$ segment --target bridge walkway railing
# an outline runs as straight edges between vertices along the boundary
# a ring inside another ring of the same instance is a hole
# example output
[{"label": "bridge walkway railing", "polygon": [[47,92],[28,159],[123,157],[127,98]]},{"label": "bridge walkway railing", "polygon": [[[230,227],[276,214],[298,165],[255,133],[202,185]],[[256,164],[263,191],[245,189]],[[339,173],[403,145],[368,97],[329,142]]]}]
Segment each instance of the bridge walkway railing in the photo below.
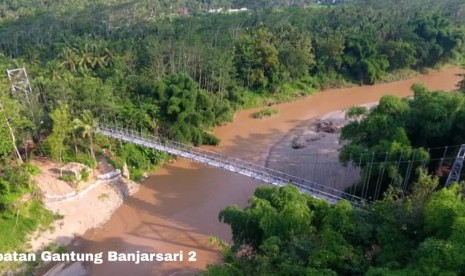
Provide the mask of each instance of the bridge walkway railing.
[{"label": "bridge walkway railing", "polygon": [[153,135],[119,127],[100,124],[95,131],[101,134],[113,138],[162,151],[200,163],[238,173],[273,185],[282,186],[289,184],[296,186],[303,192],[309,193],[313,196],[327,201],[333,203],[343,199],[350,201],[356,204],[362,204],[362,199],[358,197],[330,187],[297,177],[250,162],[211,151],[198,148],[167,139],[161,138]]}]

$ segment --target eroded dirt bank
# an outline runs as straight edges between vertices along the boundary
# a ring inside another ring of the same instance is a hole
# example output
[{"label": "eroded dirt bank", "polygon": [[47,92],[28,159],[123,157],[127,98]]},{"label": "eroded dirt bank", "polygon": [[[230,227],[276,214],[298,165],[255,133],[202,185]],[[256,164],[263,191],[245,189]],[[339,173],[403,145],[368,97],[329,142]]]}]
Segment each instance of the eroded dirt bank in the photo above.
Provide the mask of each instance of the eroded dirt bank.
[{"label": "eroded dirt bank", "polygon": [[[82,252],[104,252],[111,250],[122,252],[158,252],[197,251],[197,262],[173,262],[136,264],[130,263],[105,263],[101,265],[86,264],[86,268],[94,275],[166,275],[181,271],[192,271],[204,269],[207,264],[216,262],[219,258],[218,251],[210,246],[208,240],[212,234],[229,241],[231,237],[229,227],[218,221],[218,214],[221,209],[232,204],[244,206],[254,190],[260,183],[235,174],[201,166],[180,159],[178,162],[165,165],[144,182],[139,192],[125,202],[101,228],[87,232],[83,239],[79,241],[78,250]],[[264,164],[270,148],[303,121],[321,116],[333,111],[345,109],[353,105],[378,101],[382,95],[391,94],[402,96],[411,95],[410,87],[413,83],[421,82],[431,89],[453,90],[460,79],[457,73],[464,73],[460,68],[449,68],[409,80],[371,86],[364,86],[324,91],[297,101],[274,106],[279,110],[279,115],[259,120],[251,118],[251,114],[262,108],[239,111],[233,123],[219,127],[214,132],[222,141],[221,146],[215,150]]]},{"label": "eroded dirt bank", "polygon": [[99,226],[105,223],[124,201],[124,199],[135,193],[139,188],[138,184],[122,177],[104,160],[100,161],[97,169],[93,171],[88,181],[79,183],[76,188],[59,178],[61,174],[59,168],[63,166],[48,159],[38,159],[32,162],[41,169],[41,173],[33,178],[43,195],[46,208],[62,217],[54,222],[51,229],[44,231],[32,234],[29,239],[29,243],[33,251],[39,251],[51,243],[59,245],[67,245],[72,242],[75,237],[82,235],[88,230]]}]

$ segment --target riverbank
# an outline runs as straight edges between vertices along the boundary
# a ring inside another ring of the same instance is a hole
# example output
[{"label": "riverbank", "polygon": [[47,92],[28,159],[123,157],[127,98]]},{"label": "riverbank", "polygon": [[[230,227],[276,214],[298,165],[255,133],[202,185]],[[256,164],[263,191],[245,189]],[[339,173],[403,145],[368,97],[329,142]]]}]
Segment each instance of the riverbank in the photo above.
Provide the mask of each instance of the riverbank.
[{"label": "riverbank", "polygon": [[48,160],[34,160],[32,163],[41,169],[41,173],[34,177],[34,180],[43,194],[44,204],[49,211],[62,217],[54,222],[50,229],[44,232],[36,233],[32,235],[29,243],[32,251],[36,252],[41,250],[49,244],[55,244],[58,246],[64,246],[68,245],[77,237],[83,235],[86,231],[100,226],[109,220],[114,211],[123,204],[124,200],[129,196],[135,193],[139,189],[139,185],[122,177],[119,171],[114,168],[104,160],[101,160],[97,168],[91,175],[94,175],[86,182],[80,183],[77,187],[73,187],[68,183],[60,179],[59,164],[47,159]]},{"label": "riverbank", "polygon": [[[227,206],[234,204],[245,207],[249,198],[261,183],[236,174],[203,166],[180,159],[173,163],[166,163],[143,182],[139,191],[127,200],[101,228],[89,231],[81,238],[79,246],[74,248],[80,252],[99,252],[111,250],[129,252],[176,252],[180,250],[197,252],[197,262],[159,263],[139,265],[125,263],[105,263],[101,265],[86,264],[86,268],[91,275],[111,274],[115,275],[132,274],[168,274],[184,271],[195,271],[202,270],[209,264],[219,261],[219,250],[210,245],[209,239],[212,234],[228,242],[231,242],[231,229],[226,225],[218,221],[218,213]],[[459,68],[449,68],[421,76],[409,80],[371,86],[360,86],[349,88],[328,90],[291,102],[272,106],[280,111],[277,115],[255,120],[251,115],[264,107],[238,111],[233,122],[215,129],[213,133],[222,140],[220,147],[203,147],[265,165],[271,145],[275,144],[304,121],[317,118],[336,110],[344,110],[351,106],[378,101],[384,94],[393,94],[399,96],[411,96],[410,88],[413,83],[421,82],[431,89],[453,90],[461,77],[456,75],[464,72]]]},{"label": "riverbank", "polygon": [[[244,91],[244,103],[241,109],[245,110],[262,107],[270,106],[278,104],[287,103],[301,99],[323,91],[359,87],[361,84],[350,82],[342,78],[334,77],[323,81],[317,79],[319,78],[311,77],[312,81],[305,83],[298,82],[284,84],[280,90],[276,92],[268,92],[258,93],[250,91]],[[425,67],[420,70],[406,69],[399,70],[386,74],[374,84],[374,86],[404,81],[411,79],[417,78],[423,75],[428,75],[439,71],[446,70],[463,66],[459,61],[447,62],[449,63],[439,64],[433,68]]]},{"label": "riverbank", "polygon": [[[346,177],[342,181],[342,174],[347,175],[347,168],[343,167],[329,166],[331,172],[338,171],[342,172],[331,178],[326,177],[328,166],[324,163],[337,163],[337,151],[340,147],[337,133],[317,133],[315,127],[316,121],[315,117],[290,114],[288,107],[318,96],[319,94],[303,98],[294,102],[282,103],[274,106],[281,111],[270,118],[256,119],[250,115],[262,108],[257,108],[239,111],[236,117],[236,121],[228,125],[216,128],[215,133],[223,140],[222,147],[212,149],[253,161],[257,163],[307,179],[321,180],[317,183],[329,185],[341,190],[356,181],[358,176],[358,170],[353,168],[353,177]],[[79,198],[58,203],[51,203],[47,205],[52,212],[62,214],[65,218],[54,223],[54,230],[43,234],[32,243],[33,248],[37,249],[53,242],[60,244],[68,244],[77,236],[83,235],[86,231],[104,224],[123,202],[127,194],[124,190],[125,184],[120,179],[100,185],[86,195]],[[255,129],[259,128],[262,122],[267,126],[271,121],[278,128],[285,130],[274,135],[263,135],[264,141],[260,136],[243,139],[259,142],[253,149],[245,149],[240,143],[241,138],[235,139],[234,144],[224,139],[229,137],[223,131],[239,122],[253,124]],[[336,111],[321,117],[323,121],[332,121],[338,124],[344,124],[344,111]],[[72,189],[61,180],[56,179],[52,186],[56,188],[56,193],[69,193]],[[279,124],[280,118],[298,118],[299,122],[293,122],[288,126],[283,128]],[[374,86],[363,86],[323,91],[318,94],[330,93],[336,91],[342,92],[347,89],[353,90],[358,88],[365,90]],[[292,149],[292,141],[297,138],[297,143],[307,143],[304,147],[297,149]],[[441,71],[460,72],[459,68],[446,68]],[[440,72],[433,72],[426,76],[433,77]],[[381,84],[385,86],[391,86],[399,82]],[[295,112],[303,112],[306,108],[300,108]],[[43,183],[46,179],[41,179],[36,182]],[[303,123],[301,117],[307,117]],[[314,166],[310,171],[309,166]]]},{"label": "riverbank", "polygon": [[[321,117],[330,112],[347,109],[354,105],[364,104],[378,101],[383,95],[390,94],[403,97],[412,95],[411,86],[415,83],[424,83],[428,88],[448,91],[456,89],[456,85],[463,78],[458,75],[463,73],[463,69],[456,67],[449,67],[407,80],[393,82],[374,85],[358,86],[345,88],[325,90],[292,102],[281,103],[272,107],[278,111],[278,115],[260,119],[254,119],[252,115],[260,111],[263,107],[252,108],[236,112],[234,122],[216,128],[213,133],[222,140],[219,147],[209,148],[231,155],[252,160],[265,165],[270,147],[285,136],[288,132],[295,128],[304,121]],[[253,143],[253,147],[249,147],[250,143]]]}]

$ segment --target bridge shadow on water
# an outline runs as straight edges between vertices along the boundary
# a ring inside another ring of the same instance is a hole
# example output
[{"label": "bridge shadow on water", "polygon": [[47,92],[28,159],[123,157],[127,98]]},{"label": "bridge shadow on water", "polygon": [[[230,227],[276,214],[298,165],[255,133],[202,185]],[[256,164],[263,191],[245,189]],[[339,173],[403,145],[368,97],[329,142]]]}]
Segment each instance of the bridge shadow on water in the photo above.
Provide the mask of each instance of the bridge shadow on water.
[{"label": "bridge shadow on water", "polygon": [[[144,274],[167,274],[174,271],[204,269],[206,265],[219,260],[218,249],[209,243],[209,237],[213,235],[229,242],[231,241],[231,229],[217,219],[219,212],[226,207],[234,204],[244,207],[256,188],[264,184],[241,175],[219,169],[196,164],[180,158],[177,162],[165,164],[155,173],[143,182],[139,192],[130,197],[113,215],[110,221],[97,230],[87,231],[79,247],[83,252],[110,250],[128,252],[163,252],[196,251],[198,261],[183,263],[162,263],[138,265],[129,264],[131,273]],[[235,134],[229,139],[224,141],[224,146],[206,148],[264,166],[268,154],[269,148],[286,136],[287,132],[274,128],[264,130],[258,128],[254,131],[247,130],[245,134]],[[101,265],[90,265],[93,274],[111,273],[117,275],[122,275],[121,271],[128,271],[113,263]],[[285,124],[296,125],[301,121],[289,121]]]},{"label": "bridge shadow on water", "polygon": [[138,192],[128,199],[114,214],[111,220],[100,228],[87,232],[78,247],[82,252],[107,250],[134,252],[138,250],[142,252],[160,252],[165,253],[183,251],[186,259],[189,251],[195,251],[197,255],[197,262],[170,263],[142,265],[129,264],[130,270],[121,268],[119,264],[109,263],[102,265],[89,265],[93,273],[114,272],[118,274],[122,271],[131,271],[143,274],[152,273],[167,275],[171,272],[182,270],[189,271],[203,269],[207,264],[217,262],[219,258],[218,249],[209,243],[209,237],[213,235],[229,242],[231,238],[229,226],[222,223],[218,220],[218,214],[225,207],[234,204],[245,206],[249,198],[259,183],[237,174],[191,163],[181,159],[175,163],[164,165],[153,175],[146,179]]},{"label": "bridge shadow on water", "polygon": [[360,170],[352,166],[344,166],[339,163],[339,149],[342,145],[339,144],[338,137],[339,133],[319,133],[320,136],[325,137],[323,141],[317,140],[313,141],[307,140],[308,143],[302,149],[292,149],[293,140],[297,137],[305,136],[304,133],[309,130],[316,121],[316,119],[310,119],[306,120],[289,120],[285,121],[285,125],[292,128],[289,132],[277,128],[273,128],[263,133],[250,133],[246,135],[235,135],[234,138],[226,141],[227,145],[223,146],[220,144],[219,148],[209,147],[214,151],[220,151],[225,154],[232,156],[301,178],[342,191],[346,188],[356,183],[360,178]]},{"label": "bridge shadow on water", "polygon": [[269,148],[281,137],[286,133],[276,128],[274,128],[264,133],[250,133],[246,135],[237,134],[223,143],[224,145],[221,144],[217,147],[209,147],[210,150],[215,151],[237,158],[251,162],[261,165],[264,165],[267,157]]}]

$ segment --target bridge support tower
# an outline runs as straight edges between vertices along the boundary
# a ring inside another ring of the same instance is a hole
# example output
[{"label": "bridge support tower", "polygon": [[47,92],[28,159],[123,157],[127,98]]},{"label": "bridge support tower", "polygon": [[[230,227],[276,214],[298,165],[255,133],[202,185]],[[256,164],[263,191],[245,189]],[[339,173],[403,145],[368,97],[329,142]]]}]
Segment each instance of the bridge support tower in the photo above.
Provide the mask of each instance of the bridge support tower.
[{"label": "bridge support tower", "polygon": [[446,182],[444,186],[449,187],[452,183],[457,182],[459,181],[461,173],[463,166],[465,155],[465,144],[462,144],[455,160],[452,167]]}]

